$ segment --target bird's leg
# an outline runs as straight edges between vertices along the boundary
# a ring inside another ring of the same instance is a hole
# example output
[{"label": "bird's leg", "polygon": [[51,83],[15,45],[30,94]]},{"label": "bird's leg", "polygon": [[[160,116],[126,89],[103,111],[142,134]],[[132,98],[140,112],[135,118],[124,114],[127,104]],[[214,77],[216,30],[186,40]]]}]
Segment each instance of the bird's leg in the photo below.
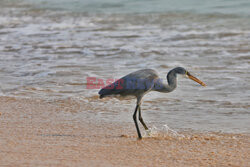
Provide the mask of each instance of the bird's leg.
[{"label": "bird's leg", "polygon": [[142,139],[141,133],[140,132],[139,127],[137,123],[137,117],[136,116],[139,105],[136,105],[135,111],[133,115],[133,117],[137,131],[139,140],[140,139]]},{"label": "bird's leg", "polygon": [[141,114],[141,108],[139,104],[139,119],[146,131],[147,129],[148,131],[148,128],[144,122],[142,117]]}]

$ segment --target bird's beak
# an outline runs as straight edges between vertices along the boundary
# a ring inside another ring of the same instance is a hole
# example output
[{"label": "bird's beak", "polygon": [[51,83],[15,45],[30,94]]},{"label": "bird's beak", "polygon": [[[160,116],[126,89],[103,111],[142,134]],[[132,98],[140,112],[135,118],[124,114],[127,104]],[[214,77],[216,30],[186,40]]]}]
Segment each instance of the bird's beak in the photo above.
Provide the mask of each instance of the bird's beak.
[{"label": "bird's beak", "polygon": [[206,85],[206,84],[197,78],[193,76],[188,72],[186,72],[186,74],[188,77],[189,78],[196,82],[205,87]]}]

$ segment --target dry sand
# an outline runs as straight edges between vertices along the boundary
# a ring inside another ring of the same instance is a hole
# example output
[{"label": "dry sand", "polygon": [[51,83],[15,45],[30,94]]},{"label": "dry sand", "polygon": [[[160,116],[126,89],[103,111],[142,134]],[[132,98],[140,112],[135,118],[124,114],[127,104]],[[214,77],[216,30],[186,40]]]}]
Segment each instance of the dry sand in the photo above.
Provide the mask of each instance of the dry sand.
[{"label": "dry sand", "polygon": [[147,137],[140,141],[136,139],[136,132],[131,119],[131,124],[96,121],[86,112],[91,110],[85,102],[80,103],[70,100],[48,102],[41,100],[24,99],[8,97],[0,97],[0,166],[88,166],[151,166],[241,166],[250,166],[250,141],[250,134],[244,134],[201,133],[189,132],[191,133],[183,132],[186,137],[176,137],[160,134],[154,137]]}]

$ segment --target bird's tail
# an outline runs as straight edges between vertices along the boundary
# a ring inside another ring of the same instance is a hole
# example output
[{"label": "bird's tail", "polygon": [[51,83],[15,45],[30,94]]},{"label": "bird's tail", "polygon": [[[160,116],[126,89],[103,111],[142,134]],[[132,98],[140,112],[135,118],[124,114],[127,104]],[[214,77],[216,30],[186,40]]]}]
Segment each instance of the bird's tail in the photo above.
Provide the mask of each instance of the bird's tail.
[{"label": "bird's tail", "polygon": [[109,95],[109,90],[107,89],[105,88],[107,87],[103,88],[97,93],[101,96],[98,97],[101,99],[108,95]]},{"label": "bird's tail", "polygon": [[102,94],[98,97],[101,99],[105,97],[106,96]]},{"label": "bird's tail", "polygon": [[124,83],[123,79],[119,79],[121,80],[118,80],[111,84],[101,89],[98,93],[100,96],[99,98],[101,99],[107,96],[120,94],[123,90],[122,88],[124,87],[123,83]]}]

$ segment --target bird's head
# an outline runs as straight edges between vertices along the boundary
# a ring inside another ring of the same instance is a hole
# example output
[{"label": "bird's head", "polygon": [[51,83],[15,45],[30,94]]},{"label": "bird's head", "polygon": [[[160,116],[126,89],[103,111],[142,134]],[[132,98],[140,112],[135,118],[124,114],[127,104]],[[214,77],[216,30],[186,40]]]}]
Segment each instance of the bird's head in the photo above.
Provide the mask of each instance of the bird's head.
[{"label": "bird's head", "polygon": [[197,78],[190,74],[190,72],[189,72],[183,68],[182,67],[178,67],[173,70],[178,74],[185,75],[190,79],[198,83],[203,86],[206,86],[206,84]]}]

